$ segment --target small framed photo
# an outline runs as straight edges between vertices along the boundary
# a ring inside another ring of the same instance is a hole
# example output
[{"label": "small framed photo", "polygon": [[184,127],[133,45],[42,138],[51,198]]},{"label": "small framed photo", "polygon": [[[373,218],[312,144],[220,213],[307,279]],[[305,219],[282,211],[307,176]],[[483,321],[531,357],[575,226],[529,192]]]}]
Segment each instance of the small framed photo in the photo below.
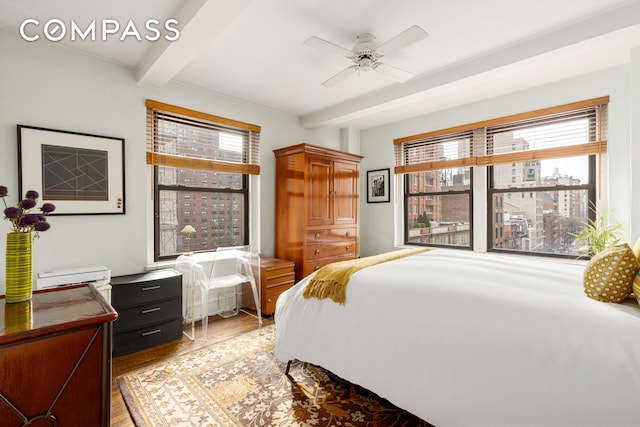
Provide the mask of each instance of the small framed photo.
[{"label": "small framed photo", "polygon": [[53,202],[57,208],[51,215],[106,214],[125,214],[124,139],[28,126],[17,125],[18,143],[19,190],[21,195],[30,189],[39,192],[41,202]]},{"label": "small framed photo", "polygon": [[387,169],[383,169],[367,171],[367,203],[373,203],[390,202],[390,170],[388,167]]}]

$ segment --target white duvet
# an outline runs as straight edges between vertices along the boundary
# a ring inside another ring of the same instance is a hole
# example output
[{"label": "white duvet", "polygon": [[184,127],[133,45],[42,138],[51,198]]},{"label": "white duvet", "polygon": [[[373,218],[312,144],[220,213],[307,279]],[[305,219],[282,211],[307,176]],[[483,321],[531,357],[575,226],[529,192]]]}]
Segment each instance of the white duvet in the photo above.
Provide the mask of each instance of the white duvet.
[{"label": "white duvet", "polygon": [[304,279],[279,297],[276,310],[276,356],[283,361],[297,359],[322,366],[337,375],[372,391],[438,427],[514,426],[640,426],[640,307],[634,302],[615,304],[597,302],[583,295],[582,279],[584,265],[495,254],[482,254],[465,251],[439,249],[369,267],[354,274],[348,284],[346,305],[339,305],[330,300],[303,299],[302,292],[309,279]]}]

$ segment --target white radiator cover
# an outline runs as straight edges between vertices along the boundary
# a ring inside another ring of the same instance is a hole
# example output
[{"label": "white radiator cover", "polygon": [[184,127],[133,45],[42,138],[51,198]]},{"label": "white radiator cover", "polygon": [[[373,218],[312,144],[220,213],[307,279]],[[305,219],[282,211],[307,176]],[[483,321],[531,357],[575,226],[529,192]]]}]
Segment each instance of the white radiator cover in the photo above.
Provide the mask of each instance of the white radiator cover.
[{"label": "white radiator cover", "polygon": [[101,266],[93,266],[54,270],[36,273],[36,289],[48,289],[61,286],[85,283],[92,284],[99,292],[103,296],[107,303],[111,304],[111,287],[110,283],[111,275],[111,271],[108,267],[100,265]]},{"label": "white radiator cover", "polygon": [[[231,288],[214,289],[209,292],[208,305],[208,315],[210,316],[219,314],[224,316],[224,312],[235,311],[236,313],[242,302],[242,285]],[[202,316],[202,304],[201,289],[196,288],[194,294],[194,302],[193,302],[195,321],[200,320]],[[187,311],[189,295],[185,291],[183,294],[183,318],[185,322],[190,322],[193,318]],[[189,288],[183,285],[183,291]]]}]

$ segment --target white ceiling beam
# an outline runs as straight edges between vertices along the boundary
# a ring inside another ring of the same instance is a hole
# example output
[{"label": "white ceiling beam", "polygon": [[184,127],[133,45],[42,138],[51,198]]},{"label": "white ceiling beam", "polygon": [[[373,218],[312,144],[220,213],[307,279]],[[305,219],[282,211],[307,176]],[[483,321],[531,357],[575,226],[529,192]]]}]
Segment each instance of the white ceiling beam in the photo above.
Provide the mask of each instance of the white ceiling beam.
[{"label": "white ceiling beam", "polygon": [[137,73],[139,83],[155,86],[162,86],[166,84],[172,79],[197,55],[232,22],[236,19],[253,0],[189,0],[184,2],[184,5],[176,18],[179,22],[180,36],[178,40],[171,42],[161,38],[138,66]]},{"label": "white ceiling beam", "polygon": [[421,94],[453,83],[508,66],[579,43],[640,24],[640,3],[634,3],[546,34],[535,39],[528,40],[471,60],[413,79],[401,84],[334,105],[300,117],[300,124],[307,129],[314,129],[326,126],[341,126],[354,120],[373,114],[380,114],[397,108],[401,103],[419,98]]}]

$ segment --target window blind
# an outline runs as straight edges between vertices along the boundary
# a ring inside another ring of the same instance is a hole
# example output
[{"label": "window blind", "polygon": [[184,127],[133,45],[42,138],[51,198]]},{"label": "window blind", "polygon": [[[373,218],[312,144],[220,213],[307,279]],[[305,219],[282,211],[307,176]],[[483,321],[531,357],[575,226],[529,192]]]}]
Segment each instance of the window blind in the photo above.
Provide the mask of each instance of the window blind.
[{"label": "window blind", "polygon": [[397,144],[395,153],[396,159],[396,173],[406,173],[467,166],[475,165],[475,161],[472,155],[472,150],[473,130],[467,130],[412,140],[408,140],[401,144]]},{"label": "window blind", "polygon": [[179,107],[147,99],[147,164],[162,166],[223,172],[260,175],[259,156],[259,140],[261,128],[258,126]]},{"label": "window blind", "polygon": [[[608,96],[500,118],[402,138],[394,140],[396,164],[394,173],[406,173],[466,166],[489,166],[499,164],[607,153],[607,112]],[[427,154],[421,156],[413,153],[429,153],[435,151],[440,156],[434,160],[429,159]]]}]

